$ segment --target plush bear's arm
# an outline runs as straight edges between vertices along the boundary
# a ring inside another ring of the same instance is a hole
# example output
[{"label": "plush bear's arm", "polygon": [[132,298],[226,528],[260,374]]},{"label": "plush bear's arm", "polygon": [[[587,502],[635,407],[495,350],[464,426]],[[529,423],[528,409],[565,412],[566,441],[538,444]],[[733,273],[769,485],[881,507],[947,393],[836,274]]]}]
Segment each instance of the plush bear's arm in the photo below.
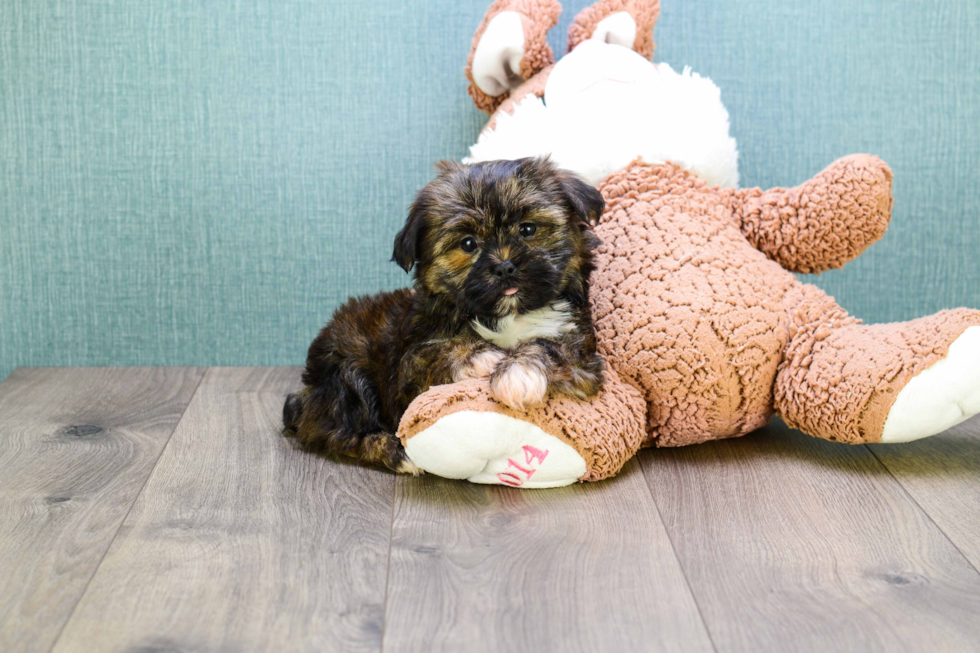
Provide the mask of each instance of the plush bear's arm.
[{"label": "plush bear's arm", "polygon": [[478,108],[490,114],[506,100],[509,93],[541,70],[554,62],[553,52],[547,42],[547,31],[556,24],[562,8],[556,0],[496,0],[487,11],[481,24],[476,30],[465,70],[466,77],[471,82],[468,91]]},{"label": "plush bear's arm", "polygon": [[838,160],[810,180],[795,188],[789,189],[778,188],[763,192],[759,189],[725,190],[726,194],[743,233],[752,245],[788,270],[803,273],[816,273],[840,267],[860,254],[883,235],[889,223],[892,205],[891,185],[892,174],[886,163],[871,155],[853,155]]}]

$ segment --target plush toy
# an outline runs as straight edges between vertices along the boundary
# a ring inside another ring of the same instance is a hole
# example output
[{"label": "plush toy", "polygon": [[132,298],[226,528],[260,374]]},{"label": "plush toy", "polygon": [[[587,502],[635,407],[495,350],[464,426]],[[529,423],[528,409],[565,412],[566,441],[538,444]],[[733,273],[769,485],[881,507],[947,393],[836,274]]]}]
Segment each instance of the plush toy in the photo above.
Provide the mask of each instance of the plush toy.
[{"label": "plush toy", "polygon": [[766,424],[774,414],[812,436],[847,443],[902,442],[934,435],[980,411],[980,310],[955,309],[901,324],[863,325],[817,287],[800,282],[791,272],[815,273],[844,266],[884,234],[890,218],[892,173],[884,162],[870,155],[846,156],[795,189],[737,189],[737,154],[717,87],[707,79],[650,63],[658,0],[603,0],[579,13],[569,32],[569,53],[556,65],[544,37],[561,10],[554,0],[496,0],[477,31],[466,71],[473,100],[492,117],[471,152],[470,161],[546,155],[598,185],[607,206],[595,232],[603,242],[592,279],[591,298],[600,351],[608,362],[604,391],[589,403],[553,395],[545,404],[520,413],[494,401],[486,378],[431,388],[409,407],[398,430],[410,458],[422,469],[441,476],[527,488],[550,487],[610,477],[642,446],[676,446],[743,435]]}]

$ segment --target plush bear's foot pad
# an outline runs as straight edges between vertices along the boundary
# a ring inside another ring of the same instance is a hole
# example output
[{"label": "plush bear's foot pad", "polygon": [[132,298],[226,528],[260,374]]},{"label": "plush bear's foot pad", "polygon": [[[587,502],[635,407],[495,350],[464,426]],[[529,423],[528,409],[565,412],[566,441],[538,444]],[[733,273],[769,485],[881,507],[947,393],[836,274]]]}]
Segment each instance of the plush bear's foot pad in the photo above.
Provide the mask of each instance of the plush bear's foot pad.
[{"label": "plush bear's foot pad", "polygon": [[464,410],[444,416],[405,442],[406,453],[419,468],[442,477],[468,480],[475,483],[504,485],[529,489],[558,487],[575,483],[586,473],[586,462],[574,448],[531,423],[498,413]]},{"label": "plush bear's foot pad", "polygon": [[881,437],[881,443],[892,443],[908,442],[940,433],[980,413],[980,326],[973,326],[965,330],[949,347],[947,356],[911,379],[900,392],[888,414]]}]

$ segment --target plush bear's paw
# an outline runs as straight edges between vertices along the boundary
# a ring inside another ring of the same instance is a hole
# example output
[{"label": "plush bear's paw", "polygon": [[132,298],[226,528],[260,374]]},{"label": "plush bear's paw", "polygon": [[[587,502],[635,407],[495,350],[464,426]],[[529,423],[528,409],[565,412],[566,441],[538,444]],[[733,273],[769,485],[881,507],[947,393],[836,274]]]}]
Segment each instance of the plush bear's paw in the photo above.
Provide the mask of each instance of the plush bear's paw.
[{"label": "plush bear's paw", "polygon": [[908,442],[940,433],[980,412],[980,326],[974,326],[965,330],[949,347],[947,356],[913,378],[900,392],[889,412],[882,434],[881,442],[886,443]]},{"label": "plush bear's paw", "polygon": [[479,353],[471,357],[466,365],[456,372],[454,376],[454,381],[459,381],[471,378],[478,378],[490,376],[504,359],[506,355],[503,351],[497,350],[489,350]]},{"label": "plush bear's paw", "polygon": [[439,419],[430,426],[407,440],[405,444],[406,453],[419,468],[439,476],[484,484],[493,484],[532,489],[564,486],[578,481],[586,472],[586,461],[574,448],[534,424],[498,413],[466,410],[450,414]]},{"label": "plush bear's paw", "polygon": [[492,375],[490,380],[492,392],[497,399],[516,410],[524,410],[532,406],[538,405],[544,402],[547,396],[548,386],[547,378],[541,366],[537,361],[530,359],[518,359],[501,365]]}]

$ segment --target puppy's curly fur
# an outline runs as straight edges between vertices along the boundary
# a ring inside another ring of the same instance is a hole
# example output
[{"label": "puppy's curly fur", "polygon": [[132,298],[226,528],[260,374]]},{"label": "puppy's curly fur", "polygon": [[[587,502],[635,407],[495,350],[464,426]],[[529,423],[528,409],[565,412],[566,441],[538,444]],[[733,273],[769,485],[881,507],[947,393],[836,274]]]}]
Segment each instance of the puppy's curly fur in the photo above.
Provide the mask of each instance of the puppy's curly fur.
[{"label": "puppy's curly fur", "polygon": [[287,396],[283,411],[284,431],[310,450],[354,456],[362,463],[380,465],[399,472],[417,472],[394,433],[404,411],[413,399],[431,386],[489,374],[496,398],[519,409],[544,401],[550,390],[586,399],[601,390],[603,363],[598,354],[588,300],[588,279],[593,269],[593,251],[599,243],[592,230],[605,205],[597,189],[542,158],[463,165],[451,162],[439,163],[437,177],[419,193],[395,242],[393,260],[408,272],[414,268],[414,288],[351,300],[339,309],[310,346],[301,392]]}]

